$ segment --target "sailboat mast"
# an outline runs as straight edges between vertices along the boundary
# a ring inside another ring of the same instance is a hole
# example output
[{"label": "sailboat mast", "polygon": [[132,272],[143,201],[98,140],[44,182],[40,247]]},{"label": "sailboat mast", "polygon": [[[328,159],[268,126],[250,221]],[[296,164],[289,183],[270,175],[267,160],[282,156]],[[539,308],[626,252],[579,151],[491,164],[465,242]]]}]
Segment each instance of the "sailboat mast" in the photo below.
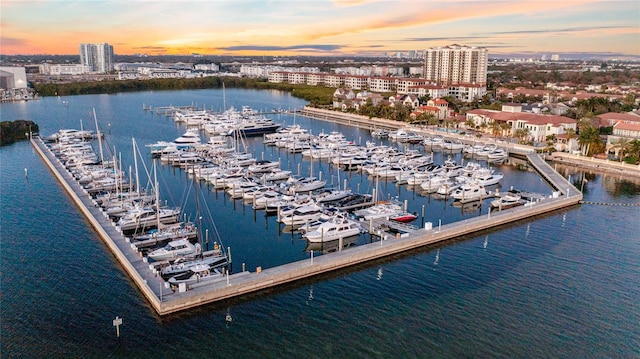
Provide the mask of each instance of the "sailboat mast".
[{"label": "sailboat mast", "polygon": [[135,177],[136,175],[135,181],[136,187],[135,189],[137,193],[140,193],[140,185],[138,172],[137,155],[137,148],[135,140],[136,139],[132,137],[132,141],[134,157],[134,161]]},{"label": "sailboat mast", "polygon": [[200,254],[202,258],[203,256],[204,246],[203,247],[202,228],[202,224],[199,205],[199,194],[198,190],[199,184],[197,180],[196,182],[196,176],[193,176],[193,180],[195,193],[196,211],[197,220],[198,222],[196,230],[197,231],[198,241],[200,244],[201,248],[201,252]]},{"label": "sailboat mast", "polygon": [[98,137],[99,144],[100,156],[101,163],[103,166],[104,168],[104,159],[102,145],[101,137],[102,137],[99,130],[95,108],[93,108],[93,112],[94,120],[96,128],[96,133]]},{"label": "sailboat mast", "polygon": [[153,167],[154,173],[154,182],[156,209],[157,228],[160,229],[160,224],[159,203],[159,190],[158,186],[157,177],[156,163],[154,160],[153,165],[154,163],[154,169]]},{"label": "sailboat mast", "polygon": [[225,85],[223,81],[222,85],[223,95],[223,114],[226,110],[226,102]]}]

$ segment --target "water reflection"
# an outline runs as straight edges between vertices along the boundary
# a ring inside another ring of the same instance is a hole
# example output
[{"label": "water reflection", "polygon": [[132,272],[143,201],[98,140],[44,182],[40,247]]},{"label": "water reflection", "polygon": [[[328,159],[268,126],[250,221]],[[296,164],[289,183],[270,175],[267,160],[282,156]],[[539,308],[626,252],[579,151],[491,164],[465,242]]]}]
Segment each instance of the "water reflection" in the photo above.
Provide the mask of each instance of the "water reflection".
[{"label": "water reflection", "polygon": [[[318,252],[325,254],[334,252],[357,245],[360,235],[354,235],[356,236],[347,237],[340,240],[327,241],[318,243],[307,242],[305,250],[307,252],[311,251]],[[342,241],[342,248],[339,246]]]}]

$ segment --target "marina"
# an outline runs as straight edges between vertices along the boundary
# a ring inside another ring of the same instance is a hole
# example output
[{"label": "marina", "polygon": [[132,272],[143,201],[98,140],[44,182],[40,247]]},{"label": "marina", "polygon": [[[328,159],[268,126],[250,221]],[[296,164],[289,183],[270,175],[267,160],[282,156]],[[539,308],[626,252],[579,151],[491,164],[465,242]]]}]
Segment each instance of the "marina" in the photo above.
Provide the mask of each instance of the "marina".
[{"label": "marina", "polygon": [[[2,160],[2,237],[3,287],[2,311],[3,353],[11,357],[142,357],[192,354],[201,357],[245,355],[255,357],[274,355],[291,357],[424,356],[444,357],[472,352],[483,357],[544,357],[551,352],[560,356],[585,357],[635,356],[638,348],[638,265],[637,220],[638,185],[616,175],[551,163],[558,173],[584,192],[583,203],[406,252],[249,295],[160,316],[84,216],[28,141],[0,148]],[[65,128],[80,128],[79,122],[95,107],[110,147],[116,146],[125,161],[131,164],[131,133],[141,147],[163,139],[170,141],[186,132],[185,126],[163,116],[140,110],[141,103],[166,104],[212,103],[217,109],[222,103],[220,90],[168,91],[47,98],[25,104],[2,104],[3,117],[35,119],[43,136]],[[264,217],[264,210],[254,211],[251,203],[230,200],[227,194],[203,183],[203,193],[214,213],[218,229],[226,247],[233,249],[233,271],[240,271],[244,262],[250,272],[304,259],[310,262],[310,251],[314,250],[314,262],[326,253],[337,253],[340,242],[308,243],[278,226],[275,215]],[[473,202],[460,208],[434,194],[425,195],[390,180],[380,180],[379,193],[385,199],[399,195],[419,217],[405,229],[422,230],[428,221],[437,232],[438,224],[461,222],[481,215]],[[491,166],[506,175],[498,187],[502,196],[512,188],[551,196],[552,190],[524,159],[511,157],[505,163]],[[192,177],[179,167],[157,165],[163,205],[179,206]],[[258,138],[250,138],[249,143],[256,159],[281,160],[282,169],[307,174],[309,161],[274,146],[264,146]],[[227,97],[256,108],[273,107],[294,108],[303,105],[277,93],[227,89]],[[296,116],[296,122],[315,134],[337,130],[356,142],[369,140],[368,131]],[[340,170],[340,183],[347,179],[349,187],[365,193],[371,191],[369,175]],[[314,174],[321,172],[330,185],[336,186],[337,170],[314,159]],[[342,254],[369,241],[369,233],[343,239]],[[187,220],[195,222],[193,195],[186,210]],[[293,123],[292,116],[273,116],[285,128]],[[118,316],[123,321],[118,339],[112,321]],[[434,150],[434,162],[442,164],[447,155]],[[491,199],[486,199],[481,206],[485,219]],[[424,150],[420,145],[397,147]],[[462,164],[462,153],[451,157]],[[385,242],[395,241],[394,229]],[[324,340],[312,340],[321,330]],[[368,222],[359,224],[368,232]],[[172,289],[163,287],[163,296]]]},{"label": "marina", "polygon": [[[420,228],[403,225],[390,225],[387,220],[379,217],[369,219],[363,223],[370,235],[379,239],[344,250],[340,244],[337,252],[317,257],[310,250],[310,258],[270,268],[257,267],[254,271],[244,269],[237,273],[218,273],[215,280],[183,282],[176,291],[173,284],[167,285],[162,279],[157,268],[149,264],[136,245],[123,235],[123,230],[109,220],[86,189],[80,186],[46,147],[39,138],[33,138],[32,143],[56,177],[89,221],[158,314],[164,315],[227,299],[250,294],[311,277],[394,255],[527,218],[575,205],[582,199],[582,194],[536,154],[527,155],[528,161],[555,190],[550,198],[541,198],[524,206],[492,213],[488,211],[486,215],[467,219],[461,222],[434,225],[430,221]],[[295,221],[299,225],[305,222]],[[463,197],[461,203],[466,203]],[[282,222],[287,223],[286,217]]]}]

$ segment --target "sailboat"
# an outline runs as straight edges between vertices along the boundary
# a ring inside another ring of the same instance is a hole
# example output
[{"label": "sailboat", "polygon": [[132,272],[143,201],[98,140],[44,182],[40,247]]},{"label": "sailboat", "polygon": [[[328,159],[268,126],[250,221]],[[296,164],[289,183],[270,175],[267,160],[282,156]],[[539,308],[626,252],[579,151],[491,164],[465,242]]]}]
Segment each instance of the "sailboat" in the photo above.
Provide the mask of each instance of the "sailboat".
[{"label": "sailboat", "polygon": [[[162,268],[160,272],[162,278],[167,281],[173,286],[177,286],[180,283],[193,283],[212,278],[221,276],[220,268],[227,266],[229,263],[228,257],[219,244],[215,241],[213,250],[202,251],[191,257],[185,257],[177,260]],[[196,195],[196,208],[198,223],[197,228],[199,243],[196,245],[201,248],[203,239],[201,228],[202,226],[200,213],[199,196],[198,189],[199,183],[194,179],[194,184]]]}]

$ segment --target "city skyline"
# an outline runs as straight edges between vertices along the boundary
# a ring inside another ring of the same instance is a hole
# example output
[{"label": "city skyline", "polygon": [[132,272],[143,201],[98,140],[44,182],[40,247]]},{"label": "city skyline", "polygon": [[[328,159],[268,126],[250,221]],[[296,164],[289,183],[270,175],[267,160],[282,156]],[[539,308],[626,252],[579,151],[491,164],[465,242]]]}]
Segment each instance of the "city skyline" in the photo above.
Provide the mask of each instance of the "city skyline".
[{"label": "city skyline", "polygon": [[76,54],[80,43],[110,43],[118,55],[137,54],[162,55],[192,54],[250,56],[268,55],[353,56],[376,56],[453,44],[486,47],[492,56],[514,54],[599,54],[612,57],[640,57],[640,4],[634,1],[603,2],[586,0],[562,2],[540,1],[417,1],[338,0],[330,1],[186,1],[107,1],[101,2],[52,0],[48,1],[2,1],[0,52],[5,55],[24,54]]}]

